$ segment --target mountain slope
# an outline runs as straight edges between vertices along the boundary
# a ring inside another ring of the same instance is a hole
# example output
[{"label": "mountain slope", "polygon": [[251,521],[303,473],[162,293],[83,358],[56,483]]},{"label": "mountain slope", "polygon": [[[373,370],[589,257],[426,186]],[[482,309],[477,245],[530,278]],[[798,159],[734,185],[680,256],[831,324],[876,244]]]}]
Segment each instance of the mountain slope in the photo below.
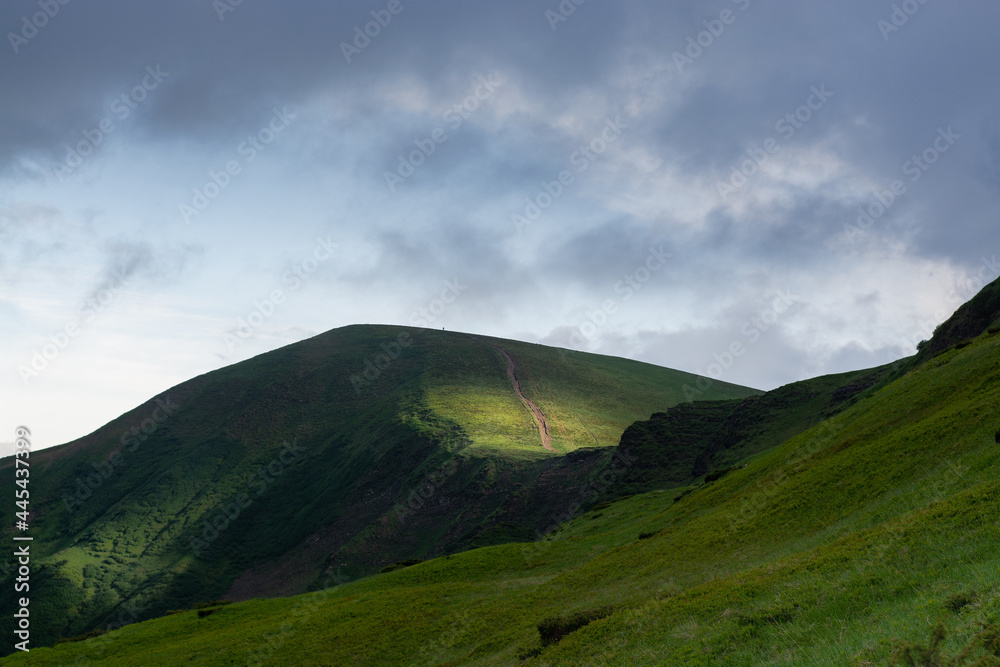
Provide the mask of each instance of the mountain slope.
[{"label": "mountain slope", "polygon": [[622,495],[678,485],[687,479],[713,471],[715,475],[723,474],[736,463],[779,444],[849,407],[941,353],[984,333],[995,332],[1000,324],[1000,278],[985,287],[936,329],[931,340],[922,342],[916,355],[876,368],[814,378],[789,384],[761,395],[740,399],[683,403],[631,425],[623,434],[620,446],[623,457],[636,459],[636,463],[617,481],[615,491]]},{"label": "mountain slope", "polygon": [[[544,542],[482,548],[342,585],[332,576],[326,589],[309,595],[216,607],[207,615],[191,611],[126,627],[101,637],[31,652],[17,664],[67,664],[88,659],[107,664],[423,664],[507,665],[525,657],[528,664],[679,664],[776,665],[885,664],[896,638],[925,644],[939,619],[948,633],[939,650],[952,657],[968,646],[974,658],[1000,650],[1000,582],[996,546],[1000,541],[1000,413],[1000,334],[984,334],[964,347],[944,352],[888,386],[724,476],[675,501],[672,493],[653,492],[623,499],[574,518]],[[539,625],[553,641],[540,645]]]},{"label": "mountain slope", "polygon": [[841,411],[867,395],[867,391],[896,370],[902,361],[876,368],[825,376],[792,383],[760,395],[737,399],[683,403],[631,425],[623,433],[619,447],[621,456],[636,461],[616,482],[615,491],[622,495],[682,485],[711,471],[716,475],[723,475],[735,464],[778,445]]},{"label": "mountain slope", "polygon": [[[37,644],[80,633],[98,626],[160,615],[173,608],[226,596],[238,599],[301,592],[319,585],[324,571],[337,568],[351,578],[368,574],[396,561],[450,553],[474,546],[530,538],[553,523],[551,499],[565,488],[585,486],[628,424],[682,400],[682,385],[696,380],[695,376],[626,360],[560,351],[535,345],[448,332],[357,325],[339,329],[182,383],[79,441],[32,454],[33,617]],[[537,419],[512,386],[505,355],[510,355],[519,389],[544,415],[554,452],[543,449]],[[715,398],[747,396],[758,392],[733,385],[716,385]],[[4,618],[12,619],[15,597],[11,585],[0,594]],[[11,458],[1,464],[0,488],[12,492]],[[13,525],[13,508],[4,506],[6,526]]]},{"label": "mountain slope", "polygon": [[971,299],[959,307],[951,317],[935,329],[931,339],[921,347],[916,357],[916,363],[921,363],[951,346],[980,335],[992,327],[1000,326],[1000,277],[986,286]]}]

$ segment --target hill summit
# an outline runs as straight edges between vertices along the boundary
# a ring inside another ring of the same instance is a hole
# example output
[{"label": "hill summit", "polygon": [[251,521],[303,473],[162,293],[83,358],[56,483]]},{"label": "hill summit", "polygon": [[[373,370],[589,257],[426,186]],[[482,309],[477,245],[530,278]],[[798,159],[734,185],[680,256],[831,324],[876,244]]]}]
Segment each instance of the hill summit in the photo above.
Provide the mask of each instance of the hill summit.
[{"label": "hill summit", "polygon": [[[249,664],[698,665],[843,665],[1000,664],[1000,580],[996,568],[1000,518],[1000,415],[1000,332],[991,323],[982,332],[947,346],[923,362],[808,380],[761,395],[678,405],[626,432],[617,448],[579,448],[561,456],[541,449],[538,428],[523,430],[537,451],[506,458],[491,456],[477,469],[458,456],[434,473],[425,506],[412,517],[449,517],[451,481],[473,471],[479,499],[516,471],[515,460],[547,463],[530,484],[543,492],[546,510],[561,509],[580,493],[570,472],[618,449],[623,466],[597,460],[598,480],[609,478],[603,496],[580,502],[539,539],[494,544],[426,560],[406,559],[375,575],[347,582],[339,565],[327,569],[318,591],[286,598],[237,602],[213,599],[153,620],[8,659],[13,664],[56,665],[91,660],[106,664]],[[530,514],[532,493],[509,487],[520,504],[498,501],[492,518]],[[394,544],[390,521],[368,525],[373,547]],[[548,403],[525,380],[521,390],[545,413]],[[645,491],[616,499],[613,488],[618,482]],[[491,523],[463,517],[447,525],[467,527]],[[233,543],[210,563],[240,556]],[[75,559],[62,551],[65,562],[54,566],[71,575]],[[522,354],[515,344],[502,343],[517,363]],[[296,517],[294,505],[270,519]],[[496,376],[506,377],[503,356],[498,355]],[[491,525],[494,537],[503,529],[506,518]],[[710,472],[690,480],[694,468]]]},{"label": "hill summit", "polygon": [[[348,577],[368,575],[395,562],[453,553],[475,546],[535,538],[573,513],[565,509],[613,455],[621,433],[630,424],[683,399],[683,386],[698,380],[697,376],[632,361],[462,333],[360,324],[341,328],[193,379],[168,390],[80,440],[32,454],[33,562],[40,568],[32,586],[38,642],[50,641],[114,622],[139,620],[210,599],[286,595],[308,591],[333,567]],[[750,396],[759,391],[715,382],[710,396],[721,398]],[[3,610],[15,608],[12,590],[0,594]]]}]

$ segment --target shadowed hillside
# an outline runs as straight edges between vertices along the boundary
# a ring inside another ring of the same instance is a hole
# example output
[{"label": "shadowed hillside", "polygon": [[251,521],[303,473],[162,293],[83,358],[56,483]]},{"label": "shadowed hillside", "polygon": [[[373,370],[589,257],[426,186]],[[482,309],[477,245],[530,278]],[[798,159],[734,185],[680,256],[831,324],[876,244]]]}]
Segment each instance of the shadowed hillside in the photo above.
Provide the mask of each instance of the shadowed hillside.
[{"label": "shadowed hillside", "polygon": [[[475,546],[529,539],[558,522],[553,509],[570,490],[585,487],[630,423],[682,400],[681,386],[695,376],[641,363],[459,333],[352,325],[201,376],[174,387],[80,440],[32,454],[33,616],[37,623],[33,639],[40,644],[110,623],[129,622],[221,597],[239,599],[300,593],[318,585],[325,571],[335,570],[350,578],[370,574],[394,562],[452,553]],[[554,452],[544,450],[535,416],[513,386],[500,346],[509,355],[520,391],[545,416]],[[747,396],[758,392],[733,385],[719,385],[715,397]],[[4,618],[12,618],[13,586],[0,594]],[[12,492],[13,474],[6,459],[0,487]],[[7,525],[13,525],[12,506],[5,508]]]},{"label": "shadowed hillside", "polygon": [[[893,655],[905,664],[995,664],[1000,657],[1000,587],[996,546],[1000,541],[1000,335],[986,332],[965,345],[948,350],[813,427],[685,495],[654,491],[602,504],[571,519],[544,541],[487,547],[408,566],[348,584],[330,577],[324,590],[295,598],[253,601],[182,612],[92,638],[18,656],[15,664],[50,665],[92,660],[105,664],[250,664],[675,665],[885,665]],[[821,378],[822,402],[828,404],[842,378]],[[939,662],[905,662],[905,656],[934,655]]]},{"label": "shadowed hillside", "polygon": [[623,495],[680,485],[711,472],[719,476],[737,463],[780,444],[848,407],[867,394],[868,390],[896,369],[898,363],[867,370],[820,377],[789,384],[761,395],[740,399],[683,403],[631,425],[623,434],[619,448],[622,456],[636,461],[616,484],[614,491]]},{"label": "shadowed hillside", "polygon": [[[939,655],[1000,656],[1000,581],[997,577],[1000,343],[992,301],[981,299],[938,328],[938,353],[929,358],[794,383],[765,394],[716,384],[708,401],[680,405],[689,375],[608,357],[564,353],[539,346],[439,332],[417,332],[405,346],[402,330],[380,326],[341,329],[187,382],[81,441],[34,456],[38,514],[33,518],[42,567],[35,573],[33,619],[53,637],[160,615],[226,596],[242,599],[316,589],[308,596],[210,605],[21,657],[24,664],[61,664],[91,659],[107,664],[508,664],[524,659],[529,664],[877,664],[935,641]],[[78,504],[63,502],[88,476],[110,471]],[[538,414],[544,417],[555,453],[543,449]],[[985,324],[987,330],[942,347],[946,340]],[[617,448],[604,446],[617,428],[625,431]]]},{"label": "shadowed hillside", "polygon": [[621,495],[680,485],[713,471],[715,475],[725,474],[735,463],[778,445],[845,409],[948,349],[965,345],[970,339],[1000,327],[1000,282],[999,278],[985,288],[937,328],[931,340],[923,343],[917,355],[875,368],[814,378],[789,384],[764,394],[740,399],[683,403],[631,425],[623,434],[620,446],[621,456],[637,461],[614,485],[614,492]]}]

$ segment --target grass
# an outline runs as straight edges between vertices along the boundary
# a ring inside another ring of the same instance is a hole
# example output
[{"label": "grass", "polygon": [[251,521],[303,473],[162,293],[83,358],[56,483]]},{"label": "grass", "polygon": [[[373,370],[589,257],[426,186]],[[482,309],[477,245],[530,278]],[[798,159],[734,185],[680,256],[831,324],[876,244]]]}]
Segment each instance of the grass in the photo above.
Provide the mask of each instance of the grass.
[{"label": "grass", "polygon": [[630,425],[621,436],[621,450],[635,461],[616,483],[615,492],[621,496],[653,489],[682,486],[699,477],[710,483],[753,457],[782,443],[864,399],[879,382],[894,372],[896,363],[877,368],[814,378],[786,385],[764,394],[740,399],[698,401],[681,404]]},{"label": "grass", "polygon": [[[351,579],[369,575],[392,563],[434,557],[478,546],[530,539],[552,521],[550,505],[566,488],[585,485],[604,455],[585,452],[571,462],[543,450],[532,415],[513,392],[503,359],[489,343],[502,346],[515,357],[520,384],[551,420],[554,446],[563,454],[599,445],[609,450],[629,423],[675,404],[691,375],[645,364],[496,339],[477,339],[461,333],[379,326],[345,327],[182,383],[79,441],[32,454],[32,600],[38,645],[121,622],[154,617],[212,599],[292,595],[317,588],[327,567],[341,568]],[[1,629],[10,630],[16,601],[12,586],[0,590]],[[752,389],[719,384],[714,398],[739,397],[759,393]],[[0,464],[0,488],[10,489],[13,477],[10,458]],[[14,525],[12,503],[3,507],[5,526]],[[10,578],[13,565],[5,561],[0,570]]]},{"label": "grass", "polygon": [[[103,636],[7,659],[11,664],[46,665],[89,659],[105,664],[174,664],[225,665],[259,658],[263,664],[402,664],[535,665],[885,665],[904,646],[934,646],[938,656],[956,657],[967,650],[968,664],[995,656],[997,638],[989,634],[1000,620],[1000,481],[995,433],[1000,423],[1000,336],[981,336],[962,349],[950,350],[824,422],[674,501],[674,491],[651,491],[599,506],[570,520],[543,542],[494,546],[443,557],[302,596],[231,604],[200,620],[193,611],[129,626]],[[542,644],[538,625],[566,627],[607,607],[613,612],[574,628],[554,643]]]},{"label": "grass", "polygon": [[[653,413],[684,401],[683,385],[695,383],[697,376],[624,359],[548,348],[542,346],[486,337],[470,337],[439,332],[428,332],[424,337],[440,337],[448,343],[435,345],[423,382],[429,406],[437,413],[461,426],[475,448],[537,451],[539,440],[537,427],[529,411],[514,394],[506,374],[506,362],[491,345],[500,346],[511,354],[517,364],[516,375],[526,396],[537,404],[549,422],[553,446],[559,453],[586,447],[617,445],[623,431],[636,420],[647,418]],[[742,398],[760,393],[740,386],[717,382],[706,393],[705,398]]]}]

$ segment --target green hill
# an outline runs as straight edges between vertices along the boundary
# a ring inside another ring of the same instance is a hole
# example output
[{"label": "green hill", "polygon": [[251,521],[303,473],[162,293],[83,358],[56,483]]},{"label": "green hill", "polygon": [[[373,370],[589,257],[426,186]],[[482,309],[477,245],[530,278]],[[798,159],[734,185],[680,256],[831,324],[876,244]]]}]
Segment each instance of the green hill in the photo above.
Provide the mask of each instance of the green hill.
[{"label": "green hill", "polygon": [[[626,426],[683,400],[683,384],[696,382],[696,376],[632,361],[457,333],[381,326],[355,326],[339,329],[191,380],[169,390],[76,442],[34,453],[31,458],[32,617],[34,646],[108,625],[144,619],[222,597],[238,599],[300,593],[322,586],[325,570],[351,578],[371,574],[392,563],[453,553],[476,546],[532,539],[563,519],[554,508],[565,488],[584,488],[610,457]],[[0,592],[4,632],[10,633],[16,596],[11,584]],[[756,395],[756,390],[715,383],[711,398]],[[0,488],[13,497],[12,459],[0,463]],[[14,525],[14,506],[3,506],[5,525]],[[12,579],[13,565],[5,560],[5,579]],[[543,447],[542,431],[550,438],[551,452]]]},{"label": "green hill", "polygon": [[944,352],[964,347],[975,337],[1000,330],[1000,281],[995,279],[936,329],[931,339],[920,344],[916,355],[876,368],[814,378],[790,384],[766,393],[741,399],[705,400],[680,404],[629,426],[622,436],[621,450],[638,461],[620,479],[614,490],[623,495],[676,485],[687,479],[709,473],[714,476],[726,474],[737,463],[777,445],[833,416]]},{"label": "green hill", "polygon": [[793,383],[768,392],[743,399],[709,400],[681,404],[630,425],[623,434],[620,444],[621,455],[636,460],[615,484],[614,491],[623,496],[655,489],[674,487],[708,474],[717,477],[727,473],[738,463],[780,444],[845,409],[867,394],[868,390],[895,371],[900,364],[894,363],[877,368],[820,377]]},{"label": "green hill", "polygon": [[[658,490],[600,504],[572,518],[542,541],[477,548],[347,583],[334,566],[320,582],[322,590],[300,596],[212,606],[128,626],[102,636],[6,659],[12,664],[70,664],[90,660],[104,664],[258,664],[569,665],[884,665],[895,655],[899,665],[988,665],[1000,663],[1000,412],[1000,334],[987,331],[938,353],[893,382],[860,390],[828,418],[687,494]],[[814,410],[810,408],[786,421],[794,431]],[[562,500],[571,501],[577,489],[565,489]],[[619,476],[634,463],[627,456]]]}]

